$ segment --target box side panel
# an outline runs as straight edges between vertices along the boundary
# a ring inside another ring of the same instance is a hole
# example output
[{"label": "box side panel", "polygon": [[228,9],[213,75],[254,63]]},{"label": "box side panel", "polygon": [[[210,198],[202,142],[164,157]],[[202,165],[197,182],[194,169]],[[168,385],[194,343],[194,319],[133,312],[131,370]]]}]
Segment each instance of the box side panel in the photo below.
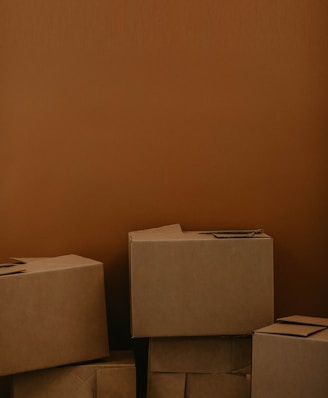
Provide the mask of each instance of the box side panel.
[{"label": "box side panel", "polygon": [[328,346],[327,342],[322,342],[305,338],[255,333],[253,340],[253,359],[252,368],[253,372],[252,383],[252,398],[279,398],[283,396],[291,398],[307,398],[311,397],[322,398],[326,398],[328,389]]},{"label": "box side panel", "polygon": [[198,337],[166,338],[151,338],[149,341],[149,348],[150,370],[153,372],[200,372],[207,373],[211,372],[222,373],[234,372],[251,364],[251,336],[245,337],[222,336],[220,337]]},{"label": "box side panel", "polygon": [[116,367],[101,368],[97,370],[97,398],[106,398],[110,397],[121,398],[136,398],[136,371],[134,367],[128,366],[126,367],[122,367],[114,368]]},{"label": "box side panel", "polygon": [[211,240],[167,242],[163,241],[151,242],[133,242],[131,249],[131,263],[130,267],[132,331],[134,337],[197,336],[232,334],[247,334],[258,328],[273,322],[273,264],[271,239],[260,239],[216,240]]},{"label": "box side panel", "polygon": [[12,374],[109,356],[104,284],[103,266],[97,265],[60,270],[51,273],[45,272],[26,274],[0,281],[1,287],[0,293],[1,299],[7,306],[0,313],[0,350],[2,357],[0,368],[0,375]]},{"label": "box side panel", "polygon": [[86,368],[88,367],[68,366],[70,367],[56,368],[19,374],[13,377],[12,390],[12,398],[93,398],[96,386],[96,369]]},{"label": "box side panel", "polygon": [[150,372],[148,375],[147,398],[185,398],[185,394],[186,374],[182,373],[154,373]]},{"label": "box side panel", "polygon": [[251,383],[250,376],[245,376],[226,374],[219,374],[211,373],[209,374],[188,374],[187,379],[186,398],[216,398],[220,397],[239,398],[251,398]]}]

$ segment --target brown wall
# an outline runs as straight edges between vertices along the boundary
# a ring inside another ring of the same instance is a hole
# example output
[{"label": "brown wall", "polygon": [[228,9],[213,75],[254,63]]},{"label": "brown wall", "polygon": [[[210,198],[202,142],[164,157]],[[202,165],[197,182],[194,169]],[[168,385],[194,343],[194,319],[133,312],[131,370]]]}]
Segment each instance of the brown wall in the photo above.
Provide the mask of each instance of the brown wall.
[{"label": "brown wall", "polygon": [[127,259],[127,231],[179,222],[184,229],[247,228],[260,227],[275,238],[275,300],[277,316],[298,313],[328,317],[327,270],[327,126],[327,104],[328,82],[327,63],[328,3],[317,0],[266,0],[262,1],[200,0],[88,0],[46,1],[0,0],[0,96],[1,260],[6,261],[9,256],[47,256],[76,253],[105,261],[112,347],[124,347],[129,341],[129,315]]}]

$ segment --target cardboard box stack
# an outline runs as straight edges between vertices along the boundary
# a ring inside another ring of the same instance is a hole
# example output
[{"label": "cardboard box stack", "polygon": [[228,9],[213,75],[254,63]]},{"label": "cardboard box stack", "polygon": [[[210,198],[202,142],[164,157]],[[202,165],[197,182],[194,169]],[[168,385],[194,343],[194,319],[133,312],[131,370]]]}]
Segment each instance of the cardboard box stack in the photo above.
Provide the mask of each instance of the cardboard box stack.
[{"label": "cardboard box stack", "polygon": [[131,325],[132,337],[138,338],[145,337],[149,338],[148,376],[148,398],[187,398],[224,396],[234,398],[250,398],[251,334],[253,330],[263,327],[273,322],[273,239],[261,231],[247,231],[183,232],[178,224],[157,229],[129,232],[130,289],[131,301]]},{"label": "cardboard box stack", "polygon": [[[121,377],[125,377],[132,389],[136,387],[131,377],[132,353],[126,364],[120,360],[116,363],[114,357],[107,365],[100,359],[109,357],[103,263],[75,255],[68,255],[51,258],[18,259],[18,263],[0,266],[0,296],[2,307],[0,314],[0,376],[13,375],[13,398],[45,396],[46,386],[50,386],[55,376],[56,384],[63,388],[57,397],[94,397],[94,392],[79,394],[80,386],[74,394],[74,386],[65,382],[69,374],[91,374],[97,367],[97,385],[102,390],[113,387],[113,383]],[[75,365],[87,361],[94,361],[93,365]],[[123,398],[131,398],[136,396],[127,392]],[[111,377],[114,367],[119,376]],[[74,380],[84,379],[78,376]],[[25,376],[17,376],[23,372]],[[73,365],[66,367],[60,367],[64,365]]]}]

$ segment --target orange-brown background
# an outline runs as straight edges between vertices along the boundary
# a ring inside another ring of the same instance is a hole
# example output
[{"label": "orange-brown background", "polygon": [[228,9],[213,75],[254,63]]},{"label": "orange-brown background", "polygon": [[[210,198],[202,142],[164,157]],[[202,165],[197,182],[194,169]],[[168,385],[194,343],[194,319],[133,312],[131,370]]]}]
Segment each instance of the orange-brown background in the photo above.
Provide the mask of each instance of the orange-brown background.
[{"label": "orange-brown background", "polygon": [[275,300],[276,316],[298,313],[328,317],[327,268],[327,192],[328,170],[327,160],[328,34],[328,2],[316,0],[168,0],[59,0],[0,0],[0,95],[1,261],[11,256],[51,256],[74,253],[102,260],[105,265],[111,347],[117,348],[129,346],[129,310],[127,256],[127,231],[179,222],[184,229],[248,228],[260,227],[273,236],[275,243]]}]

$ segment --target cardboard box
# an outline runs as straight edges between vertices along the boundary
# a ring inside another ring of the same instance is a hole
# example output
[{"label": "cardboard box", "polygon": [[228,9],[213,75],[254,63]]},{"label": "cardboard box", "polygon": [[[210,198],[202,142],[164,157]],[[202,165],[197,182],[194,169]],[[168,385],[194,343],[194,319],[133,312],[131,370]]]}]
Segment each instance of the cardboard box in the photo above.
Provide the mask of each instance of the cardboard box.
[{"label": "cardboard box", "polygon": [[261,329],[254,332],[253,341],[253,361],[252,398],[279,398],[283,397],[294,398],[327,398],[328,394],[328,319],[298,316],[279,319],[277,323]]},{"label": "cardboard box", "polygon": [[100,362],[73,366],[66,366],[37,371],[16,375],[13,378],[12,391],[12,398],[101,398],[113,397],[118,398],[136,398],[136,372],[133,352],[125,352],[111,351],[111,356],[109,360]]},{"label": "cardboard box", "polygon": [[273,239],[264,233],[239,231],[235,233],[231,231],[219,232],[185,232],[165,230],[166,231],[146,231],[129,233],[131,316],[131,332],[133,337],[203,336],[248,334],[257,329],[273,322]]},{"label": "cardboard box", "polygon": [[148,368],[149,372],[172,373],[233,373],[243,372],[244,369],[251,366],[252,358],[252,338],[250,334],[245,336],[228,336],[206,337],[157,338],[149,338],[148,363]]},{"label": "cardboard box", "polygon": [[170,338],[149,338],[148,371],[148,398],[210,398],[214,397],[239,398],[250,398],[250,383],[252,344],[252,336],[218,336],[216,337],[192,337]]},{"label": "cardboard box", "polygon": [[19,272],[0,276],[0,300],[1,304],[0,319],[0,375],[7,375],[105,357],[109,356],[103,268],[103,263],[74,255],[67,255],[58,257],[27,260],[22,271],[22,264],[18,264]]}]

